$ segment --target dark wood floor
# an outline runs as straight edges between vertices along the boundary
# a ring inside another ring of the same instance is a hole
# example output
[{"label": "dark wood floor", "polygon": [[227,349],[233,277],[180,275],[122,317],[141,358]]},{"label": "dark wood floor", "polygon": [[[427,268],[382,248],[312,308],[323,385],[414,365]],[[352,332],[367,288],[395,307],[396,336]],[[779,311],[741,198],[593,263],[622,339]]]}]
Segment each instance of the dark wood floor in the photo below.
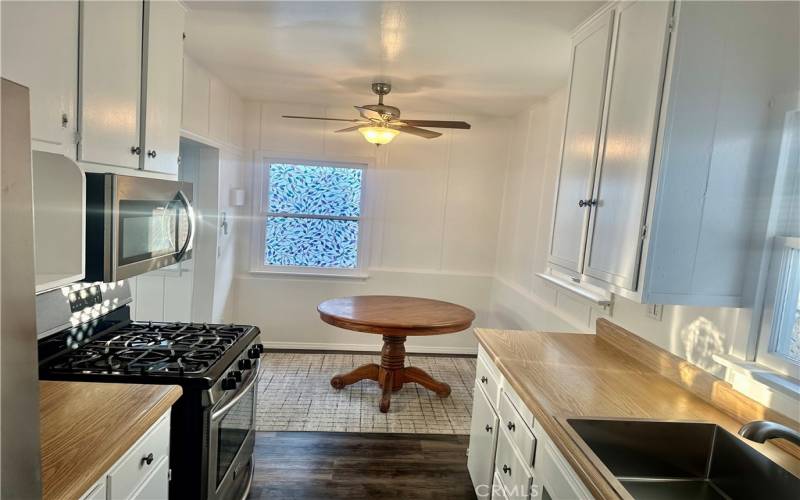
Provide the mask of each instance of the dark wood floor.
[{"label": "dark wood floor", "polygon": [[324,500],[347,499],[459,500],[475,498],[466,464],[468,436],[395,434],[373,434],[306,432],[258,432],[255,446],[255,474],[249,500],[273,499]]}]

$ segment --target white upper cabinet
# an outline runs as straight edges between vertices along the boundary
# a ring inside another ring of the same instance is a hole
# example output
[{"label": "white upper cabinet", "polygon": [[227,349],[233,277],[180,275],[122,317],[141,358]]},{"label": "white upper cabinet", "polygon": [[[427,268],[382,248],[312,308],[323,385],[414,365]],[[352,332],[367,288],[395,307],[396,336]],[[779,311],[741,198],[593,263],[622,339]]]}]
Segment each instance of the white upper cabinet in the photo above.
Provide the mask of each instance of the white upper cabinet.
[{"label": "white upper cabinet", "polygon": [[[759,214],[759,179],[772,178],[776,164],[768,147],[778,133],[770,120],[770,102],[788,89],[797,89],[797,76],[785,68],[797,46],[784,42],[796,34],[796,12],[789,4],[749,2],[675,2],[641,1],[611,3],[575,35],[569,102],[549,262],[551,271],[563,273],[580,282],[644,303],[738,307],[748,305],[747,279],[758,258],[751,245],[764,230]],[[613,11],[614,17],[610,51],[602,62],[601,29]],[[598,132],[596,121],[598,105],[603,109]],[[598,76],[607,61],[608,79]],[[596,96],[605,87],[605,99]]]},{"label": "white upper cabinet", "polygon": [[0,2],[2,25],[0,68],[3,77],[30,88],[32,149],[62,154],[75,159],[75,148],[78,52],[78,0],[61,1],[31,2]]},{"label": "white upper cabinet", "polygon": [[143,93],[144,109],[142,158],[144,170],[178,175],[179,140],[181,121],[181,110],[183,79],[183,34],[185,15],[183,7],[178,2],[146,2],[145,7],[145,40],[144,51],[146,57]]},{"label": "white upper cabinet", "polygon": [[210,79],[206,71],[189,57],[185,57],[183,67],[183,91],[182,122],[181,127],[185,130],[202,137],[209,137],[209,123]]},{"label": "white upper cabinet", "polygon": [[574,41],[572,55],[573,60],[569,91],[568,106],[558,190],[555,207],[553,230],[550,251],[550,260],[565,268],[578,273],[582,271],[584,240],[588,224],[593,182],[593,174],[596,164],[602,117],[614,12],[609,11],[580,30]]},{"label": "white upper cabinet", "polygon": [[221,80],[215,77],[210,77],[210,84],[209,121],[209,137],[214,140],[220,142],[228,142],[229,126],[230,92]]},{"label": "white upper cabinet", "polygon": [[86,1],[81,3],[80,50],[80,141],[78,150],[79,160],[90,163],[133,168],[139,168],[141,150],[139,118],[140,112],[143,2],[139,1],[100,2]]},{"label": "white upper cabinet", "polygon": [[640,1],[623,4],[618,11],[616,45],[608,98],[609,102],[603,144],[595,182],[586,258],[586,274],[626,289],[635,290],[641,246],[642,228],[644,224],[664,71],[669,28],[673,5],[669,2]]},{"label": "white upper cabinet", "polygon": [[240,148],[244,147],[244,104],[239,96],[219,78],[211,74],[190,57],[184,57],[183,88],[183,107],[181,128],[185,131],[215,144],[231,145]]}]

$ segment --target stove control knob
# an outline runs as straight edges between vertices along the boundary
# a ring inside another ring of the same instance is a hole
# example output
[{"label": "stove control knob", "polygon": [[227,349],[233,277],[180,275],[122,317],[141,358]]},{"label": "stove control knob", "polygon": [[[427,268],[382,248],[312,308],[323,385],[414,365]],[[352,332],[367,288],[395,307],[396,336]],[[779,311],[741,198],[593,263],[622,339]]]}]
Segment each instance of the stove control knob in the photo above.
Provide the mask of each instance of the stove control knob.
[{"label": "stove control knob", "polygon": [[241,382],[242,378],[242,375],[240,371],[236,370],[235,370],[228,373],[228,378],[232,378],[233,379],[237,382]]},{"label": "stove control knob", "polygon": [[238,363],[238,368],[241,370],[246,370],[251,369],[252,365],[251,360],[249,359],[240,359]]},{"label": "stove control knob", "polygon": [[236,388],[236,379],[227,377],[222,380],[221,384],[221,388],[224,390],[232,390]]},{"label": "stove control knob", "polygon": [[260,357],[260,353],[258,349],[254,346],[248,350],[248,357],[252,359],[257,359]]},{"label": "stove control knob", "polygon": [[264,351],[264,348],[262,344],[254,344],[252,349],[256,349],[261,355]]}]

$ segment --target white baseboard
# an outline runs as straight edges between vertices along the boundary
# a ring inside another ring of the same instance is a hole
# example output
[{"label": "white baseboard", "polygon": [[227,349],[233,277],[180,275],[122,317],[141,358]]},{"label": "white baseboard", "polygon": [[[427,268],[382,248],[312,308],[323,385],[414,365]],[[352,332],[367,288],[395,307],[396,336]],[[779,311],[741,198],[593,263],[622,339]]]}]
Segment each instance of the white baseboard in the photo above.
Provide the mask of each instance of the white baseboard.
[{"label": "white baseboard", "polygon": [[[353,344],[331,343],[290,342],[270,341],[263,341],[261,342],[265,349],[317,350],[340,351],[369,351],[378,353],[381,348],[381,344]],[[477,355],[477,347],[455,347],[433,346],[416,346],[406,344],[406,352],[412,354],[444,354],[473,355]]]}]

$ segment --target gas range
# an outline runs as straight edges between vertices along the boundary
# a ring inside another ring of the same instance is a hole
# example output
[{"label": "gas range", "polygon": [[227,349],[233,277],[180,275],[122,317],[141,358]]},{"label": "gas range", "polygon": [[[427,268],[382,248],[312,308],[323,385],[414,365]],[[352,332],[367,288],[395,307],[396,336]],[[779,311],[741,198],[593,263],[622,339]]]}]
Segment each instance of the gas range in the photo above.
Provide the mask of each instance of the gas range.
[{"label": "gas range", "polygon": [[77,284],[37,296],[37,323],[40,379],[74,381],[180,385],[184,395],[172,406],[170,437],[170,498],[237,500],[246,497],[252,480],[257,386],[263,349],[258,328],[250,325],[132,321],[130,315],[130,289],[125,281],[109,284]]},{"label": "gas range", "polygon": [[[106,317],[91,328],[70,328],[49,337],[40,343],[40,374],[40,378],[48,378],[146,383],[160,383],[209,388],[222,376],[227,374],[225,370],[233,360],[259,333],[257,328],[251,326],[230,324],[134,322]],[[259,359],[262,349],[259,343],[248,352],[248,359]],[[250,361],[244,359],[241,366],[249,368]]]}]

